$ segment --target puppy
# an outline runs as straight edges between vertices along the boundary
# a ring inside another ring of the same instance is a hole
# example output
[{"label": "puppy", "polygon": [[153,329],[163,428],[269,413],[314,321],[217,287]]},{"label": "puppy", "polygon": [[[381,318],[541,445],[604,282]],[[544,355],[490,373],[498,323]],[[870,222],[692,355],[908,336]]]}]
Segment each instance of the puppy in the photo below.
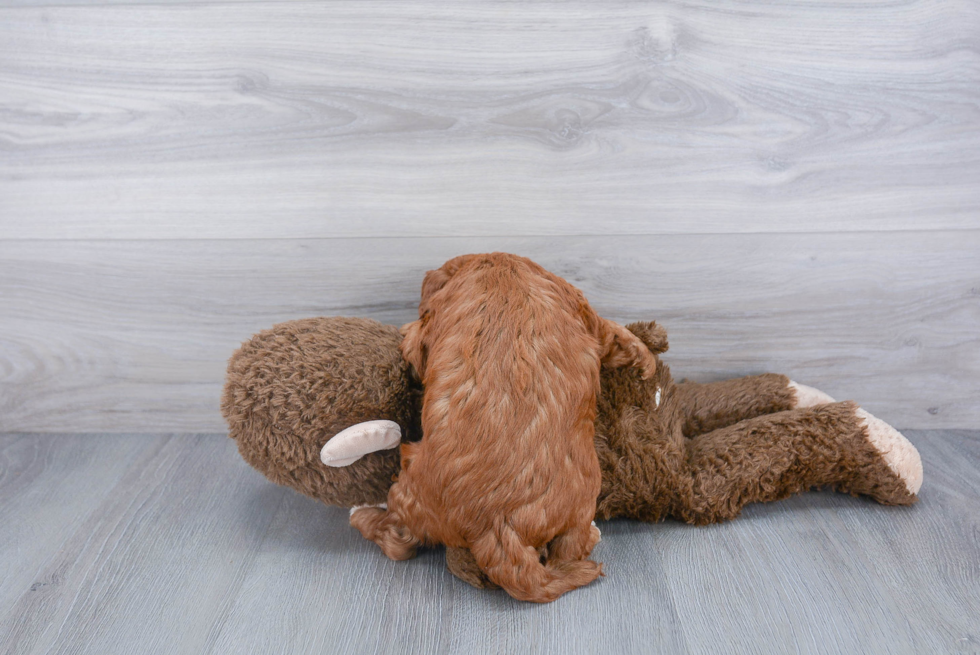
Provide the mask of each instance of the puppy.
[{"label": "puppy", "polygon": [[389,492],[387,509],[369,508],[352,512],[351,523],[394,560],[409,559],[422,542],[469,548],[487,577],[517,599],[546,603],[601,576],[601,565],[586,559],[600,536],[593,523],[600,484],[600,470],[593,440],[601,364],[638,366],[646,379],[654,373],[657,362],[644,344],[625,328],[597,316],[579,290],[526,258],[502,253],[459,256],[425,276],[418,320],[403,326],[402,354],[423,380],[422,441],[401,446],[402,472]]}]

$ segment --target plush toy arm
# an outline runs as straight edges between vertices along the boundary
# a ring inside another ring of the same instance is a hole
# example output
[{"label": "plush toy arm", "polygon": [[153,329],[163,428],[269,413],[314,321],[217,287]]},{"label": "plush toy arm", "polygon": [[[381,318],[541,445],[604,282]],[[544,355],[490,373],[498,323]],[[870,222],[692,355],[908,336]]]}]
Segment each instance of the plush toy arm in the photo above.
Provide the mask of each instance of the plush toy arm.
[{"label": "plush toy arm", "polygon": [[[763,374],[710,383],[683,382],[676,385],[676,395],[679,410],[683,419],[683,435],[691,437],[734,424],[744,420],[797,407],[793,383],[786,376],[775,374]],[[827,396],[827,403],[833,401]]]}]

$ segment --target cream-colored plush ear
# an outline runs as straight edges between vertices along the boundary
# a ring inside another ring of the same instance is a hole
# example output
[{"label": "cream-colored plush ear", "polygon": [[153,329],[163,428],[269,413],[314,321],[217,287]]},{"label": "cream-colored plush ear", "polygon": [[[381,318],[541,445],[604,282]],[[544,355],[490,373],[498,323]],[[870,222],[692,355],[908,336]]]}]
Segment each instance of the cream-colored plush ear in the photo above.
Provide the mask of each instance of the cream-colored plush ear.
[{"label": "cream-colored plush ear", "polygon": [[328,466],[337,467],[347,466],[369,453],[397,447],[401,441],[401,430],[397,423],[387,420],[375,420],[356,424],[345,429],[330,439],[321,450],[321,461]]}]

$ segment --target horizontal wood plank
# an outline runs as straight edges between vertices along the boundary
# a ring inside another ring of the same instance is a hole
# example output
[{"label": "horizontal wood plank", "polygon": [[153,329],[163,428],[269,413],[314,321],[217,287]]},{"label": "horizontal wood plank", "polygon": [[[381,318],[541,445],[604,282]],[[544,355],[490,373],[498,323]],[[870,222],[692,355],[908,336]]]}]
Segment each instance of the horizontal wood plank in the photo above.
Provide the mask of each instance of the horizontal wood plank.
[{"label": "horizontal wood plank", "polygon": [[807,2],[787,6],[760,1],[735,3],[277,2],[10,7],[0,9],[0,234],[7,238],[260,238],[636,234],[957,229],[978,228],[980,161],[980,6],[970,2]]},{"label": "horizontal wood plank", "polygon": [[396,325],[414,319],[423,272],[461,253],[500,250],[526,255],[580,287],[602,315],[621,321],[656,320],[668,327],[671,348],[666,357],[676,378],[708,380],[767,371],[781,372],[841,399],[856,399],[871,412],[900,427],[971,426],[980,420],[980,267],[980,231],[911,233],[692,235],[621,237],[157,241],[0,241],[0,430],[75,431],[224,430],[217,406],[227,360],[237,346],[255,332],[286,320],[319,315],[366,316]]}]

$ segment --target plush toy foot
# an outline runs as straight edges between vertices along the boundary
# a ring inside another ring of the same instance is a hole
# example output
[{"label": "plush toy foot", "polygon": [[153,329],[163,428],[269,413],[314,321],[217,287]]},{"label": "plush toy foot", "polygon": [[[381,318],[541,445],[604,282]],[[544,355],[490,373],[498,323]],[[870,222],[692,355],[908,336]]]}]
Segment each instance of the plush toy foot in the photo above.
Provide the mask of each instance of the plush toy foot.
[{"label": "plush toy foot", "polygon": [[836,401],[824,392],[809,386],[799,384],[791,380],[787,385],[793,390],[795,397],[795,403],[794,408],[804,408],[824,404],[832,403]]},{"label": "plush toy foot", "polygon": [[920,455],[914,446],[899,432],[893,427],[859,407],[855,412],[867,432],[870,443],[882,457],[889,469],[903,481],[909,493],[913,495],[917,494],[923,481],[923,470]]}]

